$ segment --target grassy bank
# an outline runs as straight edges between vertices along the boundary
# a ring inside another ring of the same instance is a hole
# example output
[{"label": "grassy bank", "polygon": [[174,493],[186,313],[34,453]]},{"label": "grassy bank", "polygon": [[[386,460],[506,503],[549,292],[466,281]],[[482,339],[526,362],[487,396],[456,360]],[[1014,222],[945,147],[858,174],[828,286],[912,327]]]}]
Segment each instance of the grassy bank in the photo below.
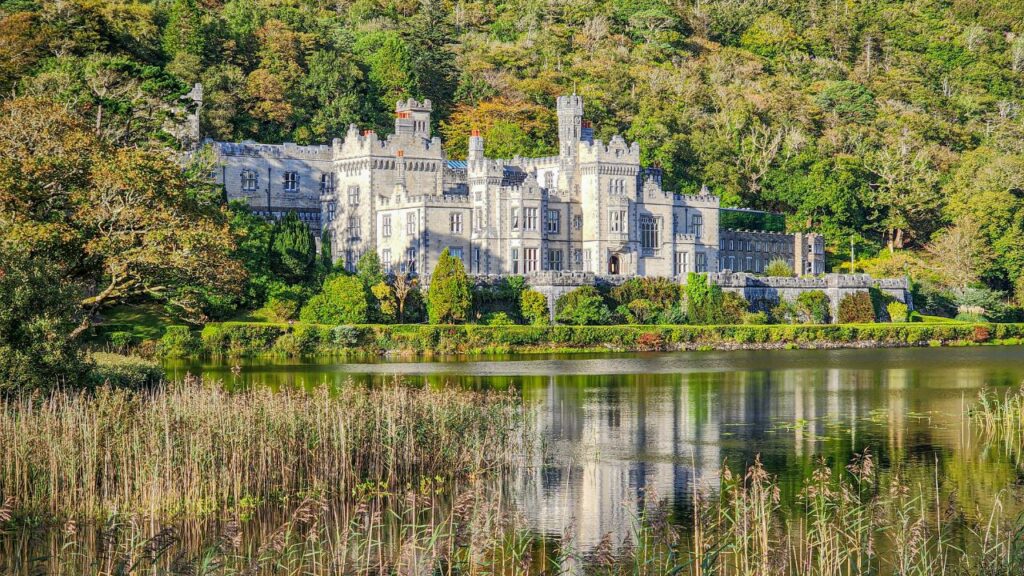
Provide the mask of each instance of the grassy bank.
[{"label": "grassy bank", "polygon": [[102,388],[93,393],[58,392],[43,400],[30,396],[0,402],[0,442],[5,454],[0,460],[0,493],[20,516],[34,518],[105,518],[117,513],[141,513],[153,518],[199,517],[307,495],[336,499],[362,487],[381,490],[430,477],[462,477],[513,464],[521,452],[523,418],[519,399],[505,394],[411,388],[398,383],[374,390],[353,384],[314,393],[259,390],[227,393],[218,386],[193,381],[142,391]]},{"label": "grassy bank", "polygon": [[329,326],[296,323],[292,324],[227,322],[207,324],[201,331],[191,331],[184,327],[170,327],[157,348],[160,354],[167,356],[229,355],[234,356],[280,355],[292,356],[358,353],[432,354],[579,351],[663,351],[695,349],[854,347],[863,346],[932,346],[994,343],[1017,344],[1024,342],[1024,324],[918,323],[891,323],[831,325],[732,325],[710,326],[671,325],[580,326],[382,325]]}]

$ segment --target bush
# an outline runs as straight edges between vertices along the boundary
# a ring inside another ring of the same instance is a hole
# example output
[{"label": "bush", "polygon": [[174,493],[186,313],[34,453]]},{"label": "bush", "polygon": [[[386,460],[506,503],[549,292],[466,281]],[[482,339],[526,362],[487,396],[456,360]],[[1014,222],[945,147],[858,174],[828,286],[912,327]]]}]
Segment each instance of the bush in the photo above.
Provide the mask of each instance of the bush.
[{"label": "bush", "polygon": [[597,325],[608,324],[611,319],[611,314],[598,290],[592,286],[582,286],[560,297],[556,303],[556,320],[562,324],[577,325]]},{"label": "bush", "polygon": [[646,332],[639,335],[636,339],[636,346],[639,350],[646,351],[660,351],[665,349],[665,344],[660,334],[652,332]]},{"label": "bush", "polygon": [[121,352],[124,352],[131,348],[138,343],[139,339],[136,335],[130,332],[122,331],[118,331],[116,332],[112,332],[109,336],[109,341],[112,347]]},{"label": "bush", "polygon": [[741,322],[743,315],[749,311],[749,302],[742,296],[733,292],[724,292],[722,296],[721,317],[718,323],[727,324],[737,324]]},{"label": "bush", "polygon": [[446,247],[442,252],[431,278],[427,300],[428,316],[431,324],[446,324],[466,321],[472,304],[471,285],[461,260],[450,255]]},{"label": "bush", "polygon": [[711,324],[721,324],[723,315],[722,307],[724,298],[721,287],[709,283],[707,273],[689,273],[684,291],[686,296],[687,310],[687,319],[690,324],[704,325]]},{"label": "bush", "polygon": [[504,312],[495,312],[488,314],[485,318],[485,324],[491,326],[508,326],[515,325],[515,322]]},{"label": "bush", "polygon": [[104,353],[94,353],[91,357],[94,363],[89,373],[89,379],[92,385],[105,385],[128,388],[139,388],[151,386],[159,383],[164,378],[164,373],[160,366],[155,362],[132,356]]},{"label": "bush", "polygon": [[159,344],[159,352],[161,356],[176,358],[191,356],[197,354],[200,350],[200,343],[188,326],[175,325],[177,326],[167,326]]},{"label": "bush", "polygon": [[358,327],[347,325],[343,325],[332,328],[331,333],[331,339],[334,345],[348,348],[357,346],[360,341],[361,332]]},{"label": "bush", "polygon": [[765,268],[764,272],[766,276],[792,277],[795,276],[793,267],[784,260],[780,259],[772,259]]},{"label": "bush", "polygon": [[886,308],[891,322],[898,323],[903,323],[908,321],[908,306],[901,302],[895,301],[888,304]]},{"label": "bush", "polygon": [[867,292],[858,292],[844,296],[839,304],[838,319],[840,323],[871,323],[875,321],[875,315],[871,297]]},{"label": "bush", "polygon": [[800,294],[796,300],[796,307],[799,314],[804,321],[816,324],[828,324],[830,319],[830,302],[826,293],[820,290],[812,290]]},{"label": "bush", "polygon": [[646,299],[637,299],[630,302],[625,306],[628,323],[635,324],[646,324],[653,323],[657,313],[656,305],[651,301]]},{"label": "bush", "polygon": [[795,302],[783,298],[772,308],[770,316],[773,322],[781,324],[796,324],[801,322],[801,314],[797,305]]},{"label": "bush", "polygon": [[681,295],[680,285],[671,279],[652,277],[636,277],[629,279],[622,284],[611,289],[610,297],[616,304],[627,306],[637,300],[644,300],[651,303],[653,309],[658,311],[667,310],[679,302]]},{"label": "bush", "polygon": [[307,291],[300,286],[291,286],[280,283],[275,283],[270,287],[268,299],[263,308],[268,319],[275,322],[286,322],[298,318],[299,312],[307,296]]},{"label": "bush", "polygon": [[550,315],[547,302],[547,298],[544,294],[532,289],[528,289],[521,292],[520,300],[521,304],[521,312],[522,316],[527,323],[534,325],[545,325],[549,323]]},{"label": "bush", "polygon": [[322,292],[311,298],[302,311],[300,317],[303,322],[325,324],[360,324],[368,322],[369,305],[363,285],[359,278],[345,275],[335,275],[327,279],[324,283]]},{"label": "bush", "polygon": [[749,311],[742,314],[741,319],[741,323],[745,325],[765,325],[769,323],[768,315],[764,311],[750,312]]}]

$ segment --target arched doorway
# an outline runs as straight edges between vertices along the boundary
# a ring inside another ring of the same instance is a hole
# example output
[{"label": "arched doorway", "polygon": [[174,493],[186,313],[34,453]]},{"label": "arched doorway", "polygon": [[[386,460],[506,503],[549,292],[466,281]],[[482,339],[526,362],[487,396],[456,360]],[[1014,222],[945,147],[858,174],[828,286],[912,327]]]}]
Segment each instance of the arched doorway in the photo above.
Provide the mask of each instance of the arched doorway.
[{"label": "arched doorway", "polygon": [[619,259],[618,255],[611,255],[608,262],[608,273],[611,275],[618,275],[620,272],[620,266]]}]

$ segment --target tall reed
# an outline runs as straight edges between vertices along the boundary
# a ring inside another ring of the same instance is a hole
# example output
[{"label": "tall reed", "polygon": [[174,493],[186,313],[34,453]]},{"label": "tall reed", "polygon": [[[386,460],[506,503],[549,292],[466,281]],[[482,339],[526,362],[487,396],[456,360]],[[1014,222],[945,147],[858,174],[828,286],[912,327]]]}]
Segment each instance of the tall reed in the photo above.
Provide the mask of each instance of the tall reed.
[{"label": "tall reed", "polygon": [[334,390],[272,392],[265,389],[228,393],[219,386],[192,380],[141,392],[101,389],[95,393],[59,392],[41,400],[30,396],[0,402],[0,500],[12,497],[15,513],[50,518],[104,518],[115,513],[141,513],[153,518],[197,517],[265,502],[318,494],[331,498],[369,487],[392,487],[430,476],[465,476],[515,464],[522,453],[524,414],[519,400],[510,394],[412,388],[398,383],[374,389],[349,383]]}]

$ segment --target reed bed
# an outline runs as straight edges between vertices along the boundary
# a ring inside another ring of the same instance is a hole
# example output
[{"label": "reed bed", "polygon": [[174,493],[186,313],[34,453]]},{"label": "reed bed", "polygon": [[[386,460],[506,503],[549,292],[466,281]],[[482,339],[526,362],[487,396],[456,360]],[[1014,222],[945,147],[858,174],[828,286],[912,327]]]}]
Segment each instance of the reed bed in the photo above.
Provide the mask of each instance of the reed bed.
[{"label": "reed bed", "polygon": [[199,517],[313,494],[333,499],[360,490],[386,489],[425,478],[466,476],[514,465],[523,452],[524,418],[521,401],[511,394],[413,388],[398,382],[373,389],[353,384],[334,390],[272,392],[264,389],[228,393],[218,384],[190,380],[145,391],[101,389],[94,393],[58,392],[45,398],[23,397],[0,402],[0,501],[9,500],[14,514],[45,519],[103,519],[116,514],[141,514],[154,519]]},{"label": "reed bed", "polygon": [[1019,464],[1024,463],[1024,411],[1024,383],[1018,388],[1003,395],[991,390],[983,390],[979,395],[978,399],[968,410],[972,428],[978,432],[982,441],[987,444],[1000,446]]}]

